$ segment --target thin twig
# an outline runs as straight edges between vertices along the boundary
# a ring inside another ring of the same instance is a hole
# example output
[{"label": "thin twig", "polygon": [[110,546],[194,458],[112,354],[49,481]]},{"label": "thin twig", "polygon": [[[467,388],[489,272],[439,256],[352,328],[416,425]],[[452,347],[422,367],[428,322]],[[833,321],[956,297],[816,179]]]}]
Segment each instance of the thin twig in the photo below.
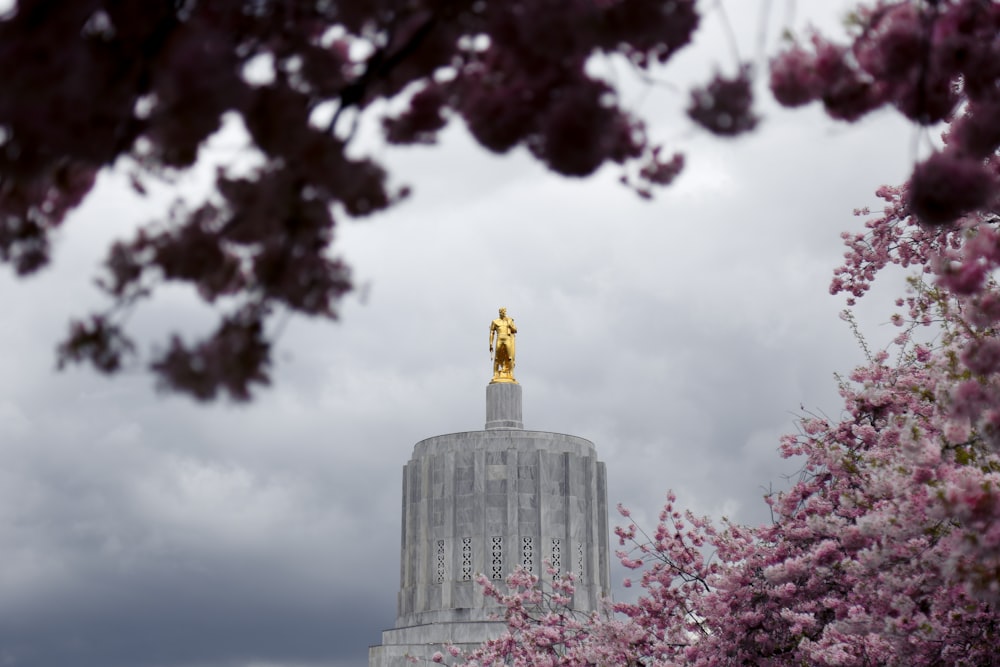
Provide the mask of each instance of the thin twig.
[{"label": "thin twig", "polygon": [[723,28],[728,38],[729,45],[737,67],[742,61],[739,51],[736,34],[725,10],[722,0],[716,0],[715,8],[719,13]]}]

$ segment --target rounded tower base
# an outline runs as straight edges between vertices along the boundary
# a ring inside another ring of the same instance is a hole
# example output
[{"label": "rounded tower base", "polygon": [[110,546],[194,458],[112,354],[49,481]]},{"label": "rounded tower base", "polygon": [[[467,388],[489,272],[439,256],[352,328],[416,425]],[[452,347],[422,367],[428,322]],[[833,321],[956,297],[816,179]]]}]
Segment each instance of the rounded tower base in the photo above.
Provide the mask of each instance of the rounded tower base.
[{"label": "rounded tower base", "polygon": [[600,609],[601,600],[610,595],[609,540],[605,469],[592,442],[572,435],[523,430],[521,422],[521,385],[493,384],[488,387],[486,430],[436,436],[417,443],[403,473],[403,513],[400,584],[396,627],[383,632],[382,645],[371,647],[369,667],[401,667],[414,664],[410,658],[427,661],[447,643],[470,649],[505,631],[504,624],[495,620],[503,612],[498,603],[484,595],[477,576],[499,583],[518,567],[530,570],[544,582],[551,581],[548,566],[559,575],[574,573],[576,589],[571,607],[584,613]]}]

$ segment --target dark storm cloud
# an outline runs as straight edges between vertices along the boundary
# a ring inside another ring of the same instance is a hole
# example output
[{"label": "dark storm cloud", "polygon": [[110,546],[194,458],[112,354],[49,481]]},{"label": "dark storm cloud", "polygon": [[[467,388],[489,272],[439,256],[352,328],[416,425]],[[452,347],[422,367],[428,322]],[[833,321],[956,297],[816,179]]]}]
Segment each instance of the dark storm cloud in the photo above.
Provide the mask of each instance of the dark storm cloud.
[{"label": "dark storm cloud", "polygon": [[[0,549],[6,565],[0,579],[0,645],[9,664],[40,665],[234,664],[240,659],[309,661],[347,656],[360,661],[366,644],[377,641],[377,628],[387,623],[395,581],[382,581],[369,570],[373,563],[384,572],[395,572],[394,543],[396,519],[377,496],[362,511],[349,502],[364,496],[357,475],[368,476],[369,465],[324,466],[319,456],[296,465],[293,445],[280,465],[269,462],[261,446],[281,447],[283,439],[307,438],[289,421],[282,433],[250,435],[234,413],[207,426],[182,408],[174,411],[175,428],[109,403],[88,400],[91,418],[78,421],[65,416],[85,407],[62,404],[59,416],[15,409],[6,403],[2,446]],[[187,452],[193,443],[201,443],[202,452]]]},{"label": "dark storm cloud", "polygon": [[38,665],[69,665],[111,667],[137,665],[218,665],[263,663],[328,664],[332,661],[348,659],[358,665],[364,655],[358,639],[371,636],[371,627],[385,617],[372,597],[364,593],[333,595],[324,600],[288,586],[283,577],[274,578],[268,567],[243,572],[227,567],[196,575],[186,572],[170,577],[161,571],[133,579],[118,577],[91,581],[82,599],[63,596],[49,607],[20,613],[3,619],[3,657],[9,664]]}]

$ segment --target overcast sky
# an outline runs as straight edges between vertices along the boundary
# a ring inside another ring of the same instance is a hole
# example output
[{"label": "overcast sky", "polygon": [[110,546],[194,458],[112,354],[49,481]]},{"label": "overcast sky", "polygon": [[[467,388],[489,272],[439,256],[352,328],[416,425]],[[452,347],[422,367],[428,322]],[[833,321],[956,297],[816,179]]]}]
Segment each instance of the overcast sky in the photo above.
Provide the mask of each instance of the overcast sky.
[{"label": "overcast sky", "polygon": [[[432,435],[483,428],[489,364],[488,325],[502,304],[518,322],[518,378],[523,387],[525,428],[575,434],[594,441],[609,473],[609,503],[623,502],[650,526],[670,488],[695,512],[756,523],[767,520],[763,489],[784,487],[797,465],[777,457],[778,436],[793,429],[800,408],[839,414],[833,371],[846,371],[863,359],[848,327],[837,317],[844,300],[827,295],[831,271],[842,255],[841,230],[861,228],[853,208],[876,204],[874,189],[904,180],[914,155],[914,131],[884,113],[855,126],[834,125],[814,109],[789,113],[763,103],[764,122],[757,134],[731,143],[703,135],[682,116],[685,97],[668,89],[630,90],[634,105],[653,121],[652,133],[688,155],[688,169],[677,184],[646,203],[617,184],[614,167],[583,181],[558,179],[518,150],[502,159],[479,150],[456,123],[435,149],[373,149],[416,194],[389,213],[339,227],[336,251],[352,265],[359,289],[344,301],[340,323],[291,319],[279,337],[274,386],[250,405],[200,404],[155,392],[152,378],[139,369],[109,381],[86,370],[54,371],[54,349],[69,319],[103,303],[90,282],[109,242],[162,209],[164,192],[139,202],[111,172],[58,238],[53,267],[24,282],[0,272],[0,568],[0,666],[149,667],[353,666],[366,664],[367,649],[394,620],[398,577],[401,471],[416,442]],[[145,350],[172,330],[199,331],[212,319],[183,289],[167,291],[131,321]],[[717,19],[707,19],[695,52],[673,62],[663,76],[680,83],[707,79],[712,58],[733,65]],[[860,311],[865,333],[877,342],[891,337],[889,294],[882,292]],[[756,2],[730,14],[745,55],[756,50]],[[797,26],[816,3],[800,3]],[[850,2],[821,3],[833,15]]]}]

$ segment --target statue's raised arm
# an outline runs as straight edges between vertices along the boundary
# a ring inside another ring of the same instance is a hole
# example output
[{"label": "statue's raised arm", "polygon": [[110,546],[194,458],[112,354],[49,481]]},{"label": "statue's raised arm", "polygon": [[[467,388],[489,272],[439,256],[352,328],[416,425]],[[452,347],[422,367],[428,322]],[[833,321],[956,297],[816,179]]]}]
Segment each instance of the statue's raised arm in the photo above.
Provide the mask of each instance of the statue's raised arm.
[{"label": "statue's raised arm", "polygon": [[512,318],[508,317],[506,313],[506,308],[502,307],[499,310],[499,317],[493,320],[490,326],[489,343],[490,350],[493,360],[493,378],[491,383],[516,383],[513,374],[515,363],[515,350],[516,346],[515,337],[517,329]]}]

